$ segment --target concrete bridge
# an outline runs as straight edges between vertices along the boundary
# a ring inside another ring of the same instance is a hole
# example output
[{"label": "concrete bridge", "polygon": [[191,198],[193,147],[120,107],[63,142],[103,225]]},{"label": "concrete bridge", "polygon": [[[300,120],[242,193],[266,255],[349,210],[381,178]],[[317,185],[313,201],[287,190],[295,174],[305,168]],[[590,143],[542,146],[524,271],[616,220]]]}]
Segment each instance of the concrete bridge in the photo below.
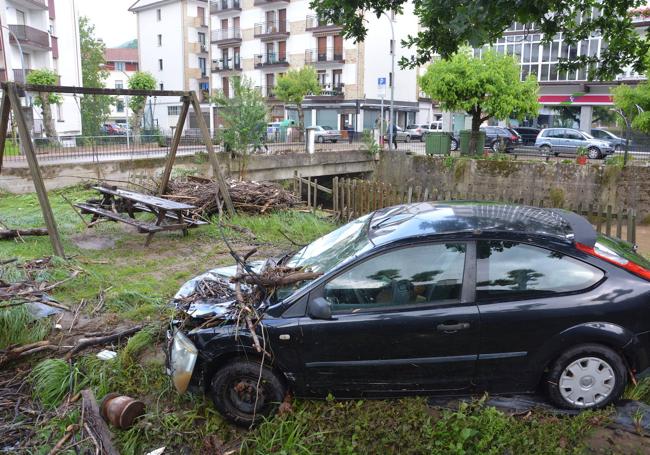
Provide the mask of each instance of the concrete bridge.
[{"label": "concrete bridge", "polygon": [[[370,173],[375,170],[376,162],[366,151],[354,149],[317,152],[313,154],[299,153],[276,154],[272,155],[254,154],[248,156],[246,180],[281,180],[293,178],[295,172],[305,177],[314,177]],[[166,158],[162,155],[144,158],[112,158],[99,161],[67,160],[41,161],[40,166],[48,190],[61,188],[88,181],[104,180],[109,181],[144,181],[162,174]],[[26,193],[34,191],[29,170],[26,163],[14,162],[5,162],[0,175],[0,191],[15,193]],[[184,172],[193,172],[202,176],[211,176],[212,172],[207,159],[207,154],[181,154],[177,156],[174,169]],[[238,159],[232,159],[228,153],[217,153],[224,175],[238,177],[240,163]]]}]

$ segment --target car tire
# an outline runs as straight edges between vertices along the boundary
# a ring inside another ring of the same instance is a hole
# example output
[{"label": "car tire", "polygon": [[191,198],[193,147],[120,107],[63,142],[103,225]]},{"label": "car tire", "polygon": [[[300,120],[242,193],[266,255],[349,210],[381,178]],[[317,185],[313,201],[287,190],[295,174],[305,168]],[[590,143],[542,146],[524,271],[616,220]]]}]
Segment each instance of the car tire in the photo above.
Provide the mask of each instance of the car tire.
[{"label": "car tire", "polygon": [[410,135],[406,135],[405,139],[405,143],[409,143],[411,142],[411,138]]},{"label": "car tire", "polygon": [[550,146],[548,145],[542,145],[539,149],[541,154],[545,156],[549,156],[552,152],[552,150]]},{"label": "car tire", "polygon": [[[266,366],[260,367],[260,363],[247,360],[236,360],[227,364],[216,372],[211,381],[210,388],[211,397],[217,410],[227,419],[237,425],[247,427],[258,423],[266,417],[270,416],[274,413],[286,394],[286,388],[278,374]],[[259,395],[257,395],[257,386],[258,382],[260,386]]]},{"label": "car tire", "polygon": [[621,144],[616,144],[614,148],[615,152],[622,152],[624,150],[624,146]]},{"label": "car tire", "polygon": [[337,143],[337,141],[338,140],[334,139],[333,138],[332,143]]},{"label": "car tire", "polygon": [[452,138],[451,141],[451,150],[454,151],[458,150],[459,145],[458,141],[454,138]]},{"label": "car tire", "polygon": [[599,409],[615,402],[621,397],[625,389],[627,381],[627,369],[624,361],[619,354],[607,347],[599,344],[583,344],[574,347],[563,353],[552,365],[546,376],[546,388],[549,399],[558,407],[569,409]]},{"label": "car tire", "polygon": [[323,142],[324,144],[324,140],[323,136],[319,136],[317,139],[317,142],[322,144]]},{"label": "car tire", "polygon": [[590,147],[587,151],[587,155],[589,159],[600,159],[602,156],[601,151],[596,147]]},{"label": "car tire", "polygon": [[495,140],[491,143],[490,148],[493,153],[497,153],[500,151],[499,142],[498,140]]}]

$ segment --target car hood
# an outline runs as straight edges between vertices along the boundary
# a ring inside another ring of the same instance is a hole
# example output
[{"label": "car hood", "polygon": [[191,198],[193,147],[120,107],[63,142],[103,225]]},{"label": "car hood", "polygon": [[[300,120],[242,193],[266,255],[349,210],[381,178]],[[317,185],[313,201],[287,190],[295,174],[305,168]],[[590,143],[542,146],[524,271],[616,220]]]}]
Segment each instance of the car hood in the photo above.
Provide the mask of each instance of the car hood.
[{"label": "car hood", "polygon": [[[232,307],[235,302],[234,293],[235,285],[229,281],[237,272],[237,265],[232,265],[213,269],[195,277],[184,283],[174,296],[171,303],[178,310],[193,318],[200,319],[206,319],[214,317],[222,317],[228,320],[232,314]],[[198,285],[203,282],[220,282],[229,288],[233,294],[225,298],[198,298],[193,300],[188,304],[187,299],[195,293]],[[249,264],[254,272],[259,274],[269,261],[256,261]],[[248,285],[242,284],[242,291],[245,292],[249,290]]]}]

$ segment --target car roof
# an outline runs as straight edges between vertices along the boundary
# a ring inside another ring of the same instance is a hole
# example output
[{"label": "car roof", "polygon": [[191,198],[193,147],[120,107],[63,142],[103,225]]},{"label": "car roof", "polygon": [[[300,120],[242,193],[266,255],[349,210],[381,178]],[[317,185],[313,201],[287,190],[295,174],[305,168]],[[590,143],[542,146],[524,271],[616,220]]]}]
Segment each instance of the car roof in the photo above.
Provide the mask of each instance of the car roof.
[{"label": "car roof", "polygon": [[411,237],[468,232],[501,232],[531,234],[552,237],[570,242],[575,240],[586,245],[595,245],[597,233],[588,221],[574,213],[559,209],[548,209],[519,205],[485,202],[453,201],[455,202],[426,202],[400,205],[375,211],[369,223],[368,237],[374,245],[384,244]]}]

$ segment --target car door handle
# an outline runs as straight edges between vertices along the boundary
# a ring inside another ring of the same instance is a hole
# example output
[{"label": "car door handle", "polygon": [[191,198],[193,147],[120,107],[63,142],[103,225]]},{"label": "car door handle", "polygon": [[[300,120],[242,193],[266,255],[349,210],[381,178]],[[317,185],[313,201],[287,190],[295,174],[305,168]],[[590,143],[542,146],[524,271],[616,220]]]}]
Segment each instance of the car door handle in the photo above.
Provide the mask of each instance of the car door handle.
[{"label": "car door handle", "polygon": [[453,332],[470,328],[470,324],[465,322],[464,323],[446,324],[441,324],[437,325],[437,330],[443,332]]}]

